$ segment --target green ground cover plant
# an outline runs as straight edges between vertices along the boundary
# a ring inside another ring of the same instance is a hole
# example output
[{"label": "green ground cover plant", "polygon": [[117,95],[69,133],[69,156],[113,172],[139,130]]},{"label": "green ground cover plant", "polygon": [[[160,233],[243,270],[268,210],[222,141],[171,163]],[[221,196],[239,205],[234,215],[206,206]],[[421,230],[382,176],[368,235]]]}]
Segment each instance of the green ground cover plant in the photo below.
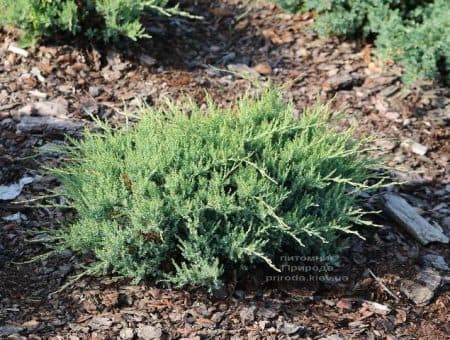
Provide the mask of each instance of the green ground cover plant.
[{"label": "green ground cover plant", "polygon": [[282,7],[291,11],[315,11],[318,15],[315,28],[321,35],[364,36],[374,36],[378,54],[383,59],[393,59],[404,66],[404,78],[407,83],[422,79],[436,79],[443,75],[449,85],[450,59],[450,2],[446,0],[421,1],[413,0],[324,0],[275,0]]},{"label": "green ground cover plant", "polygon": [[164,15],[181,14],[188,15],[175,7],[168,7],[168,0],[44,0],[0,0],[0,25],[10,25],[20,28],[23,32],[23,43],[30,44],[40,37],[49,37],[56,33],[68,33],[74,35],[82,35],[91,40],[97,40],[107,42],[116,40],[121,37],[126,37],[134,40],[147,36],[140,20],[145,10],[150,10]]},{"label": "green ground cover plant", "polygon": [[139,281],[145,278],[160,280],[177,287],[217,287],[221,285],[225,273],[249,269],[257,265],[277,270],[277,259],[281,254],[326,256],[338,254],[350,234],[358,234],[354,224],[366,223],[363,212],[356,206],[357,194],[366,188],[375,162],[364,155],[363,142],[352,139],[352,131],[338,131],[328,124],[331,114],[327,106],[319,105],[303,112],[300,119],[294,117],[292,106],[285,103],[277,88],[263,89],[261,96],[255,99],[243,97],[234,109],[220,109],[209,100],[206,111],[191,103],[186,111],[169,103],[164,109],[145,108],[138,122],[115,129],[103,124],[103,134],[86,131],[82,140],[73,142],[64,152],[68,160],[63,167],[51,170],[62,182],[62,193],[78,213],[79,219],[60,233],[58,249],[68,248],[83,254],[94,254],[96,259],[87,269],[90,274],[115,273]]}]

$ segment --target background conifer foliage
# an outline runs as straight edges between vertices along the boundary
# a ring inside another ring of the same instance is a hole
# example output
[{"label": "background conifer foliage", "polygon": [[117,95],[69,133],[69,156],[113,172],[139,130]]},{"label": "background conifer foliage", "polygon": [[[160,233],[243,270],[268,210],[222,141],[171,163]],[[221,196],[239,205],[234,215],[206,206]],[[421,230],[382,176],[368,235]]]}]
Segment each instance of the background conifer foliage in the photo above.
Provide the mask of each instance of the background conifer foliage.
[{"label": "background conifer foliage", "polygon": [[23,43],[34,43],[37,38],[50,36],[55,33],[64,32],[74,35],[82,35],[92,40],[109,41],[114,41],[121,37],[126,37],[134,40],[147,36],[140,20],[145,10],[149,10],[164,15],[185,14],[176,7],[168,7],[168,0],[59,0],[0,0],[0,24],[16,26],[23,30]]},{"label": "background conifer foliage", "polygon": [[275,0],[277,4],[290,11],[314,11],[317,15],[315,27],[318,32],[324,35],[362,36],[374,38],[378,56],[385,61],[390,59],[398,62],[404,66],[404,80],[409,83],[423,79],[439,79],[442,75],[443,79],[450,71],[450,2],[446,0],[418,1],[388,0],[351,1],[347,0],[331,0],[327,1],[317,0]]}]

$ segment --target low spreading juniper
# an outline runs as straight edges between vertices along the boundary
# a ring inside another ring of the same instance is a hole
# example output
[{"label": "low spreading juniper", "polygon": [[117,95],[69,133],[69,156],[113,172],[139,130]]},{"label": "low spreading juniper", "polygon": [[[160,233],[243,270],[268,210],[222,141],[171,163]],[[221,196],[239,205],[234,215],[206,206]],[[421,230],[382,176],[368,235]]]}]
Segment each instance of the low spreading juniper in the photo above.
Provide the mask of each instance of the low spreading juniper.
[{"label": "low spreading juniper", "polygon": [[62,231],[60,249],[68,247],[76,252],[94,254],[95,260],[88,269],[91,274],[112,272],[138,281],[145,278],[155,279],[176,286],[194,286],[217,287],[222,283],[225,272],[245,270],[259,265],[277,270],[277,258],[282,254],[312,254],[325,256],[339,253],[348,234],[356,234],[355,225],[363,220],[363,213],[355,204],[359,190],[365,188],[374,162],[364,155],[361,141],[354,140],[350,131],[339,131],[329,126],[330,112],[327,106],[317,105],[302,112],[300,120],[294,117],[292,106],[284,102],[278,90],[271,87],[255,99],[245,97],[232,109],[220,109],[210,101],[204,111],[192,102],[187,110],[170,104],[161,109],[145,108],[138,122],[115,129],[103,124],[103,134],[86,131],[82,140],[73,142],[65,151],[68,161],[63,167],[51,170],[62,181],[62,193],[78,213],[79,219]]}]

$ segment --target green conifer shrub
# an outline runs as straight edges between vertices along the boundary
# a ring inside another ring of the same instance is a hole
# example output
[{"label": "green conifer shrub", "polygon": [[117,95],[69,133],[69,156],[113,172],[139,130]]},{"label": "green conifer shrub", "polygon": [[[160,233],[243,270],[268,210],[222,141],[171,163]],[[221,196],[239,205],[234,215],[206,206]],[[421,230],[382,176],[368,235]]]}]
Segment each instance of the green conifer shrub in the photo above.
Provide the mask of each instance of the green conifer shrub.
[{"label": "green conifer shrub", "polygon": [[56,33],[65,32],[75,35],[83,35],[90,39],[105,41],[113,41],[121,37],[127,37],[134,40],[146,36],[144,29],[139,20],[146,9],[167,15],[178,13],[188,15],[180,11],[177,7],[167,8],[168,0],[44,0],[0,0],[0,25],[9,25],[17,27],[24,31],[23,42],[28,43],[35,41],[38,37],[47,37]]},{"label": "green conifer shrub", "polygon": [[375,42],[379,56],[383,59],[393,59],[404,66],[404,78],[407,83],[420,79],[434,79],[439,77],[442,72],[448,75],[450,71],[450,1],[446,0],[326,0],[275,0],[279,5],[289,11],[311,10],[317,13],[315,28],[321,35],[367,36],[371,34],[375,35]]},{"label": "green conifer shrub", "polygon": [[88,273],[115,273],[138,281],[144,278],[161,280],[178,287],[191,286],[218,287],[221,283],[225,272],[244,270],[259,265],[275,268],[279,254],[327,256],[337,254],[343,246],[342,236],[355,233],[355,223],[364,222],[364,214],[355,204],[359,191],[366,187],[375,162],[364,156],[361,141],[352,140],[351,131],[337,131],[328,124],[331,115],[326,105],[318,105],[302,113],[301,119],[294,118],[292,106],[284,103],[278,90],[269,88],[258,99],[242,98],[235,109],[220,109],[209,101],[206,113],[192,103],[187,111],[171,105],[163,109],[145,109],[139,122],[115,129],[103,124],[104,133],[85,132],[84,137],[65,150],[68,161],[63,167],[51,170],[62,182],[62,193],[79,214],[79,219],[61,232],[62,248],[68,247],[76,252],[94,254],[96,259]]}]

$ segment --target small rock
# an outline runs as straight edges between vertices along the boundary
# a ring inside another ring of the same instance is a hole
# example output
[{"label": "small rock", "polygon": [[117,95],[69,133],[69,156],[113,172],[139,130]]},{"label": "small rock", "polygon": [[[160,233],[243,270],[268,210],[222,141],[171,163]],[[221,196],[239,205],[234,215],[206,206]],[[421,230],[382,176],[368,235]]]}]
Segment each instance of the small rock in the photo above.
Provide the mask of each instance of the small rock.
[{"label": "small rock", "polygon": [[101,88],[98,86],[90,86],[88,90],[89,94],[93,97],[96,97],[100,95],[101,93]]},{"label": "small rock", "polygon": [[19,182],[7,185],[1,185],[0,188],[0,201],[3,200],[12,200],[19,196],[24,186],[33,182],[34,178],[32,177],[25,177],[21,179],[20,178]]},{"label": "small rock", "polygon": [[433,254],[428,254],[422,257],[422,259],[425,265],[433,267],[436,269],[444,271],[450,271],[450,269],[444,258],[442,256]]},{"label": "small rock", "polygon": [[140,325],[137,331],[137,334],[140,339],[149,340],[160,339],[162,336],[162,331],[160,327],[157,327],[149,325]]},{"label": "small rock", "polygon": [[423,156],[427,153],[428,149],[427,147],[410,139],[405,139],[400,145],[406,149],[407,149],[416,154]]},{"label": "small rock", "polygon": [[436,292],[441,285],[442,279],[438,272],[434,271],[433,269],[427,268],[419,273],[416,277],[414,281],[407,280],[403,283],[401,287],[401,291],[411,300],[418,306],[424,306],[430,303],[434,297]]},{"label": "small rock", "polygon": [[264,63],[260,63],[255,66],[254,65],[254,70],[258,72],[259,74],[263,75],[268,76],[272,74],[272,68],[269,63],[265,62]]},{"label": "small rock", "polygon": [[134,330],[131,328],[123,328],[120,332],[119,336],[121,337],[119,338],[126,340],[133,339],[134,337]]}]

